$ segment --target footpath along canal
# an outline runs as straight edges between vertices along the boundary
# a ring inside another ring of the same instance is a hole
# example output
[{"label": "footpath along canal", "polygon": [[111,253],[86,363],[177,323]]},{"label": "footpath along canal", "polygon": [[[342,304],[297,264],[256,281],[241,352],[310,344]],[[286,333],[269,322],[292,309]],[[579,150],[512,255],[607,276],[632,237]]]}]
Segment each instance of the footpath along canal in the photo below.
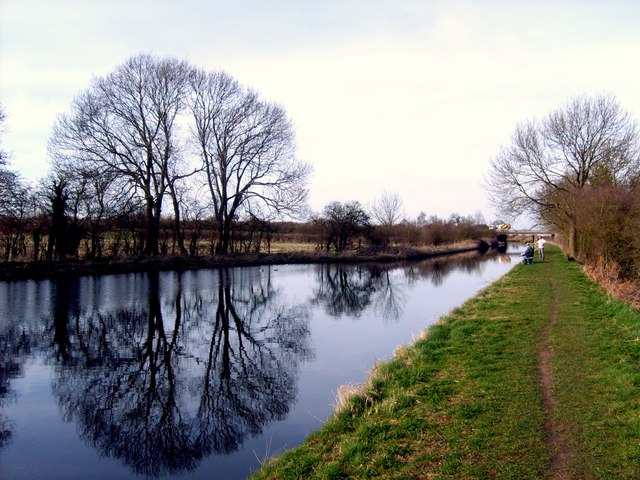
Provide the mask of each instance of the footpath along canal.
[{"label": "footpath along canal", "polygon": [[558,247],[549,247],[545,260],[519,266],[429,328],[412,346],[399,349],[394,359],[377,366],[359,392],[346,401],[321,430],[310,436],[305,444],[266,463],[254,478],[298,479],[303,478],[399,478],[600,479],[639,479],[640,451],[640,312],[610,297],[584,275],[578,262],[569,262]]}]

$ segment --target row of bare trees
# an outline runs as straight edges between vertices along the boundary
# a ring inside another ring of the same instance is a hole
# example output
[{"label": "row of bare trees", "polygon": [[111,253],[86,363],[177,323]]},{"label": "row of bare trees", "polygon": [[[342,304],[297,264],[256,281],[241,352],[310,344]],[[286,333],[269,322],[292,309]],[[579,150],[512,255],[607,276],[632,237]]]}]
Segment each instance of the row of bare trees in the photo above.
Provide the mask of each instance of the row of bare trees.
[{"label": "row of bare trees", "polygon": [[489,190],[502,207],[505,215],[529,214],[546,226],[561,234],[565,241],[569,254],[590,261],[604,262],[621,269],[622,276],[636,279],[640,274],[640,237],[637,233],[640,226],[640,133],[637,122],[611,95],[600,95],[593,97],[578,97],[538,121],[533,120],[519,124],[516,128],[510,144],[499,151],[492,161],[488,184]]},{"label": "row of bare trees", "polygon": [[[106,76],[95,78],[87,89],[76,96],[68,113],[59,116],[50,139],[51,172],[48,181],[60,206],[71,216],[90,220],[88,228],[96,237],[101,235],[103,220],[142,211],[145,217],[143,254],[154,255],[160,252],[161,224],[167,201],[173,222],[173,236],[180,253],[187,254],[182,218],[193,220],[208,215],[215,218],[217,226],[216,253],[229,253],[232,222],[241,216],[268,216],[298,212],[305,207],[310,166],[296,159],[293,127],[282,106],[262,100],[257,93],[244,87],[224,72],[207,72],[177,59],[138,55],[128,60]],[[55,245],[67,235],[56,234],[67,226],[53,214],[51,229],[54,233],[49,243],[61,258],[67,250],[65,245]]]},{"label": "row of bare trees", "polygon": [[[31,190],[14,174],[7,177],[17,180],[10,189],[5,181],[2,192],[9,192],[13,203],[18,198],[23,206],[12,215],[7,208],[0,207],[0,252],[2,260],[31,259],[37,260],[70,257],[92,259],[142,256],[144,252],[146,236],[146,222],[144,209],[131,204],[128,211],[125,203],[118,205],[116,192],[110,198],[113,203],[102,201],[103,196],[92,197],[91,191],[101,179],[89,177],[70,183],[50,179]],[[232,222],[229,248],[231,253],[251,253],[270,252],[273,242],[315,245],[315,249],[340,252],[351,249],[400,245],[425,246],[453,243],[462,240],[487,236],[487,230],[481,219],[453,214],[447,219],[422,214],[414,221],[407,220],[397,211],[392,222],[382,223],[375,203],[367,207],[356,201],[347,203],[331,202],[319,213],[313,215],[310,221],[270,221],[253,216]],[[192,256],[212,255],[216,253],[218,224],[214,216],[192,215],[190,210],[184,209],[179,226],[187,253]],[[180,254],[181,250],[175,236],[175,221],[171,217],[160,220],[159,249],[161,254]],[[392,194],[397,204],[401,206],[400,198]]]},{"label": "row of bare trees", "polygon": [[[121,206],[98,203],[94,205],[89,194],[90,186],[82,181],[71,189],[68,184],[54,181],[45,182],[32,191],[14,174],[7,177],[17,180],[11,187],[3,183],[3,192],[11,192],[11,202],[5,203],[0,222],[0,251],[2,260],[28,259],[51,259],[63,256],[92,259],[141,256],[144,251],[146,232],[145,212],[141,209],[133,209],[128,212]],[[384,247],[392,245],[424,246],[445,244],[488,235],[486,226],[476,218],[452,214],[448,219],[422,214],[411,222],[402,216],[390,223],[380,223],[375,205],[366,207],[358,202],[332,202],[306,222],[270,221],[252,217],[233,222],[230,243],[231,253],[257,253],[270,250],[273,242],[315,245],[317,249],[338,252],[355,248]],[[211,255],[216,253],[218,225],[214,217],[192,216],[185,210],[180,226],[187,252],[192,256]],[[181,254],[174,233],[175,221],[171,218],[163,218],[160,223],[159,250],[161,254]],[[17,201],[23,206],[12,215],[6,207]],[[85,215],[95,207],[99,208],[91,215]],[[77,185],[85,186],[78,190]]]}]

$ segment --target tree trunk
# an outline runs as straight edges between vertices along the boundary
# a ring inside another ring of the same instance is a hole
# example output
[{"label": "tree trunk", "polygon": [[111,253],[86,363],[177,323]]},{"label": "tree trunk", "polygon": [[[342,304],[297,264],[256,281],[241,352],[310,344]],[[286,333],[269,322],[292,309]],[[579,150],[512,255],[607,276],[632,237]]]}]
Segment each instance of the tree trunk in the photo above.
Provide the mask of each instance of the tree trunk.
[{"label": "tree trunk", "polygon": [[188,252],[184,244],[184,233],[181,227],[180,208],[179,201],[178,203],[177,193],[172,183],[170,183],[169,186],[170,195],[171,197],[174,210],[174,225],[173,227],[175,240],[177,244],[180,255],[187,256]]},{"label": "tree trunk", "polygon": [[32,232],[33,246],[33,260],[38,262],[39,258],[39,254],[41,239],[41,234],[39,229],[37,229]]},{"label": "tree trunk", "polygon": [[578,253],[577,248],[577,230],[574,219],[572,220],[569,226],[569,233],[568,244],[569,255],[576,257]]},{"label": "tree trunk", "polygon": [[65,213],[66,207],[66,198],[64,190],[64,185],[61,183],[53,186],[53,195],[51,199],[52,212],[51,217],[51,227],[49,235],[49,242],[47,256],[49,260],[54,258],[61,260],[65,258],[67,249],[66,242],[67,221]]},{"label": "tree trunk", "polygon": [[221,236],[219,246],[221,254],[225,254],[229,253],[230,246],[230,242],[231,230],[230,223],[227,219],[222,223],[221,232]]},{"label": "tree trunk", "polygon": [[149,256],[155,256],[159,254],[160,223],[159,215],[155,214],[160,211],[159,206],[154,206],[153,202],[148,202],[147,207],[147,220],[145,244],[143,254]]}]

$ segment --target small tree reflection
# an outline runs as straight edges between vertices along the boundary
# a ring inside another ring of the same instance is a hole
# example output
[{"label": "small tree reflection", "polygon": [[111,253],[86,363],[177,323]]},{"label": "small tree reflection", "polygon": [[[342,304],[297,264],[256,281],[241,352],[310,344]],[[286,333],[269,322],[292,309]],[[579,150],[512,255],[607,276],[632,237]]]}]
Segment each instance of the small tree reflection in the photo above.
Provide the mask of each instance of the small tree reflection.
[{"label": "small tree reflection", "polygon": [[483,261],[486,256],[473,252],[474,253],[463,254],[447,257],[437,258],[416,263],[405,267],[405,274],[411,284],[421,278],[429,279],[434,286],[438,287],[442,285],[447,277],[452,273],[460,270],[468,274],[479,272],[485,268],[485,262]]},{"label": "small tree reflection", "polygon": [[334,264],[318,265],[317,274],[318,282],[311,303],[318,305],[323,305],[328,315],[336,317],[347,315],[358,317],[370,306],[374,306],[381,316],[386,320],[397,320],[401,316],[406,297],[401,284],[393,280],[390,272],[392,268],[379,265],[361,265],[353,266]]},{"label": "small tree reflection", "polygon": [[[448,275],[459,270],[469,273],[476,272],[484,268],[481,255],[475,253],[467,255],[460,255],[417,262],[409,262],[382,264],[363,264],[359,265],[327,264],[317,266],[317,285],[310,303],[323,306],[328,315],[335,317],[346,315],[358,317],[370,306],[385,320],[398,320],[402,315],[407,299],[406,289],[422,278],[429,279],[434,286],[441,286]],[[404,278],[393,274],[398,268],[404,273]]]}]

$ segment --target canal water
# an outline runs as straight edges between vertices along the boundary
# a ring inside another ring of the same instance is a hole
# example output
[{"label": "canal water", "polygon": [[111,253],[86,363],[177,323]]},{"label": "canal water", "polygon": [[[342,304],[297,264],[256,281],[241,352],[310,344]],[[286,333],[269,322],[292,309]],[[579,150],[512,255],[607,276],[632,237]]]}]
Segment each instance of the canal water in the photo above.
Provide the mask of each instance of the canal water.
[{"label": "canal water", "polygon": [[374,363],[389,358],[398,345],[409,344],[426,327],[501,276],[519,261],[518,250],[505,254],[465,255],[421,262],[390,264],[295,265],[116,275],[62,280],[0,282],[0,479],[26,479],[244,479],[267,458],[301,443],[312,431],[319,429],[333,411],[339,385],[363,382]]}]

